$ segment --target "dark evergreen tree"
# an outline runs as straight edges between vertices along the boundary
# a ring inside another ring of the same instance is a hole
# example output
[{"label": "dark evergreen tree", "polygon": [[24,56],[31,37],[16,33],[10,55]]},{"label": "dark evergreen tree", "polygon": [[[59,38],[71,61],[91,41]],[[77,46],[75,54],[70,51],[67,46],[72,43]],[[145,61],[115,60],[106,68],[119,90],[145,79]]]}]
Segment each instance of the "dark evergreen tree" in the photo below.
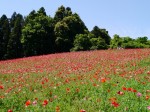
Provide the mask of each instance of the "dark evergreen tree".
[{"label": "dark evergreen tree", "polygon": [[13,29],[15,24],[17,14],[18,13],[14,12],[11,17],[10,19],[10,23],[11,31]]},{"label": "dark evergreen tree", "polygon": [[5,57],[6,59],[17,58],[22,57],[22,51],[21,38],[21,34],[22,34],[21,32],[22,28],[23,18],[21,14],[16,14],[16,16],[12,19],[14,19],[13,23],[14,21],[14,25],[13,26],[15,27],[12,27],[12,32],[11,30],[10,38],[8,42],[7,49],[7,54],[6,52]]},{"label": "dark evergreen tree", "polygon": [[24,22],[25,26],[27,24],[37,16],[37,14],[35,10],[32,10],[26,18],[25,16],[25,24]]},{"label": "dark evergreen tree", "polygon": [[9,39],[10,32],[10,28],[9,21],[6,15],[3,15],[0,19],[0,59],[3,59],[5,54],[6,54],[8,41]]},{"label": "dark evergreen tree", "polygon": [[42,15],[41,14],[45,16],[47,15],[45,10],[44,7],[41,7],[37,12],[38,15]]}]

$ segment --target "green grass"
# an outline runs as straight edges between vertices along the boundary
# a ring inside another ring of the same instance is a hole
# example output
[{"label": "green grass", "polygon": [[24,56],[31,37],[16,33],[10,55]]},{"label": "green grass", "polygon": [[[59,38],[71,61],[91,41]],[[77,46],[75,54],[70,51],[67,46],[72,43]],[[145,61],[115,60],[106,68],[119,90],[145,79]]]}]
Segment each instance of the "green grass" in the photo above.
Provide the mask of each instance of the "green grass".
[{"label": "green grass", "polygon": [[[147,107],[150,106],[150,73],[149,75],[150,67],[150,49],[136,49],[134,50],[127,50],[97,51],[89,52],[67,53],[51,55],[40,57],[25,58],[20,60],[9,61],[5,61],[0,63],[0,85],[5,87],[0,89],[0,112],[7,112],[10,108],[14,112],[78,112],[82,109],[86,110],[86,112],[146,112],[150,111]],[[44,106],[43,105],[44,100],[48,100],[48,104]],[[32,103],[27,106],[25,105],[28,100]],[[136,95],[141,92],[141,97]],[[37,104],[31,104],[36,100]],[[127,89],[128,90],[123,90],[123,87]],[[11,73],[7,73],[10,71],[11,69]]]}]

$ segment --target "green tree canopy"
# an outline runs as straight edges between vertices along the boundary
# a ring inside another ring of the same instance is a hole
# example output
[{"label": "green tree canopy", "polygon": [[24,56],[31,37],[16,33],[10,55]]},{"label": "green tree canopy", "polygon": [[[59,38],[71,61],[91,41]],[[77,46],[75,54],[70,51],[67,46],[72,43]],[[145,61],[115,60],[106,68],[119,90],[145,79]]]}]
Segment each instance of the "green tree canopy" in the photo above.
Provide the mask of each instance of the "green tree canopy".
[{"label": "green tree canopy", "polygon": [[90,38],[88,34],[77,34],[75,38],[74,45],[74,47],[70,50],[73,51],[77,51],[90,50],[91,45]]},{"label": "green tree canopy", "polygon": [[146,44],[148,40],[148,37],[144,36],[145,37],[139,37],[135,40],[138,42],[144,44]]},{"label": "green tree canopy", "polygon": [[100,37],[105,40],[106,44],[109,45],[110,45],[111,37],[109,35],[107,30],[105,29],[101,29],[97,26],[94,26],[93,30],[90,32],[96,36],[94,37],[98,37],[96,38]]},{"label": "green tree canopy", "polygon": [[15,11],[12,15],[11,18],[8,19],[6,15],[2,15],[0,18],[0,60],[2,59],[6,59],[22,57],[37,55],[41,55],[45,54],[61,52],[77,51],[86,50],[93,50],[106,49],[110,47],[115,49],[119,47],[128,48],[150,48],[150,42],[146,36],[142,37],[138,37],[137,39],[133,39],[130,37],[120,37],[119,35],[115,34],[111,40],[111,38],[107,30],[103,28],[99,28],[98,26],[94,26],[92,30],[90,31],[89,32],[86,26],[78,14],[73,12],[72,11],[70,7],[64,7],[62,4],[56,11],[54,17],[48,16],[44,8],[45,7],[42,7],[37,11],[34,10],[29,13],[30,14],[25,17],[24,18],[21,14],[17,14]]},{"label": "green tree canopy", "polygon": [[68,16],[71,16],[72,14],[71,8],[69,7],[65,8],[62,4],[62,7],[61,5],[55,13],[54,18],[54,19],[56,22],[56,23],[60,21],[64,18]]},{"label": "green tree canopy", "polygon": [[96,35],[89,33],[85,34],[77,34],[74,41],[74,46],[71,50],[71,51],[75,51],[88,50],[96,50],[103,49],[107,49],[108,46],[107,45],[105,42],[105,40],[100,37],[97,38],[97,37],[94,36]]},{"label": "green tree canopy", "polygon": [[10,32],[10,28],[9,21],[6,15],[2,15],[2,17],[0,19],[0,59],[3,59],[5,54],[6,54],[8,41],[9,39]]},{"label": "green tree canopy", "polygon": [[10,36],[10,38],[8,42],[7,49],[7,53],[5,54],[5,58],[8,59],[13,58],[17,58],[22,56],[22,50],[21,37],[22,31],[21,33],[23,23],[24,19],[23,21],[23,16],[20,14],[15,14],[17,15],[13,18],[12,19],[16,20],[11,22],[14,22],[14,25],[12,25],[12,30]]},{"label": "green tree canopy", "polygon": [[54,40],[53,31],[54,27],[53,20],[52,18],[47,16],[43,7],[36,11],[38,12],[32,11],[26,19],[24,28],[22,30],[22,39],[21,41],[23,45],[24,51],[24,55],[27,56],[35,55],[46,54],[54,52]]},{"label": "green tree canopy", "polygon": [[60,21],[62,22],[57,22],[57,24],[55,26],[54,33],[55,31],[56,41],[55,39],[56,47],[56,51],[58,52],[62,52],[69,51],[71,42],[70,41],[68,36],[69,30],[68,25],[64,22]]},{"label": "green tree canopy", "polygon": [[91,44],[91,48],[89,49],[94,50],[107,49],[108,47],[106,43],[105,44],[105,40],[100,37],[96,38],[91,38],[90,40]]},{"label": "green tree canopy", "polygon": [[[57,52],[63,52],[66,51],[64,52],[68,51],[68,53],[73,46],[73,43],[76,35],[79,34],[84,34],[87,29],[85,25],[78,15],[76,13],[74,14],[70,13],[70,14],[65,16],[61,21],[57,22],[54,29],[56,40],[55,39],[56,44]],[[66,9],[69,10],[71,13],[71,9]],[[70,15],[71,14],[73,15]],[[66,47],[63,47],[64,46]]]},{"label": "green tree canopy", "polygon": [[121,47],[122,40],[120,36],[116,34],[113,36],[113,38],[110,43],[110,48],[116,48]]}]

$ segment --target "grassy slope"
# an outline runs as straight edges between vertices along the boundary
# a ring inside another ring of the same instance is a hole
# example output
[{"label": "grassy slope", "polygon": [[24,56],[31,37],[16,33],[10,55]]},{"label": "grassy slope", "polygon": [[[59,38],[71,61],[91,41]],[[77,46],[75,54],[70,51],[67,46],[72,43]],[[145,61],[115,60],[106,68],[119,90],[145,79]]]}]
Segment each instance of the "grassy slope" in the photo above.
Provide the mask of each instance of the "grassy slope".
[{"label": "grassy slope", "polygon": [[25,58],[0,62],[0,111],[5,112],[10,109],[14,111],[23,112],[60,112],[78,112],[82,109],[86,110],[86,112],[122,112],[126,111],[137,112],[139,111],[144,112],[148,111],[148,106],[150,106],[150,49],[131,49],[127,50],[113,50],[99,51],[81,52],[69,53],[55,54],[43,56]]}]

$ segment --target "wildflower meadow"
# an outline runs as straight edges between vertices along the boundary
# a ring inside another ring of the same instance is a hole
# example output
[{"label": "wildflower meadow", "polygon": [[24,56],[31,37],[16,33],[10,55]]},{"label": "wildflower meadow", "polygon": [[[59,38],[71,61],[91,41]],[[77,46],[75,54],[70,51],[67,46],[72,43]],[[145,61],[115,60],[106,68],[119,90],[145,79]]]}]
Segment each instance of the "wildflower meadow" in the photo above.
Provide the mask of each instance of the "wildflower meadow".
[{"label": "wildflower meadow", "polygon": [[36,56],[4,61],[0,61],[0,112],[150,112],[150,49],[123,49],[119,50],[104,50],[86,51],[66,53],[62,53],[39,56]]}]

